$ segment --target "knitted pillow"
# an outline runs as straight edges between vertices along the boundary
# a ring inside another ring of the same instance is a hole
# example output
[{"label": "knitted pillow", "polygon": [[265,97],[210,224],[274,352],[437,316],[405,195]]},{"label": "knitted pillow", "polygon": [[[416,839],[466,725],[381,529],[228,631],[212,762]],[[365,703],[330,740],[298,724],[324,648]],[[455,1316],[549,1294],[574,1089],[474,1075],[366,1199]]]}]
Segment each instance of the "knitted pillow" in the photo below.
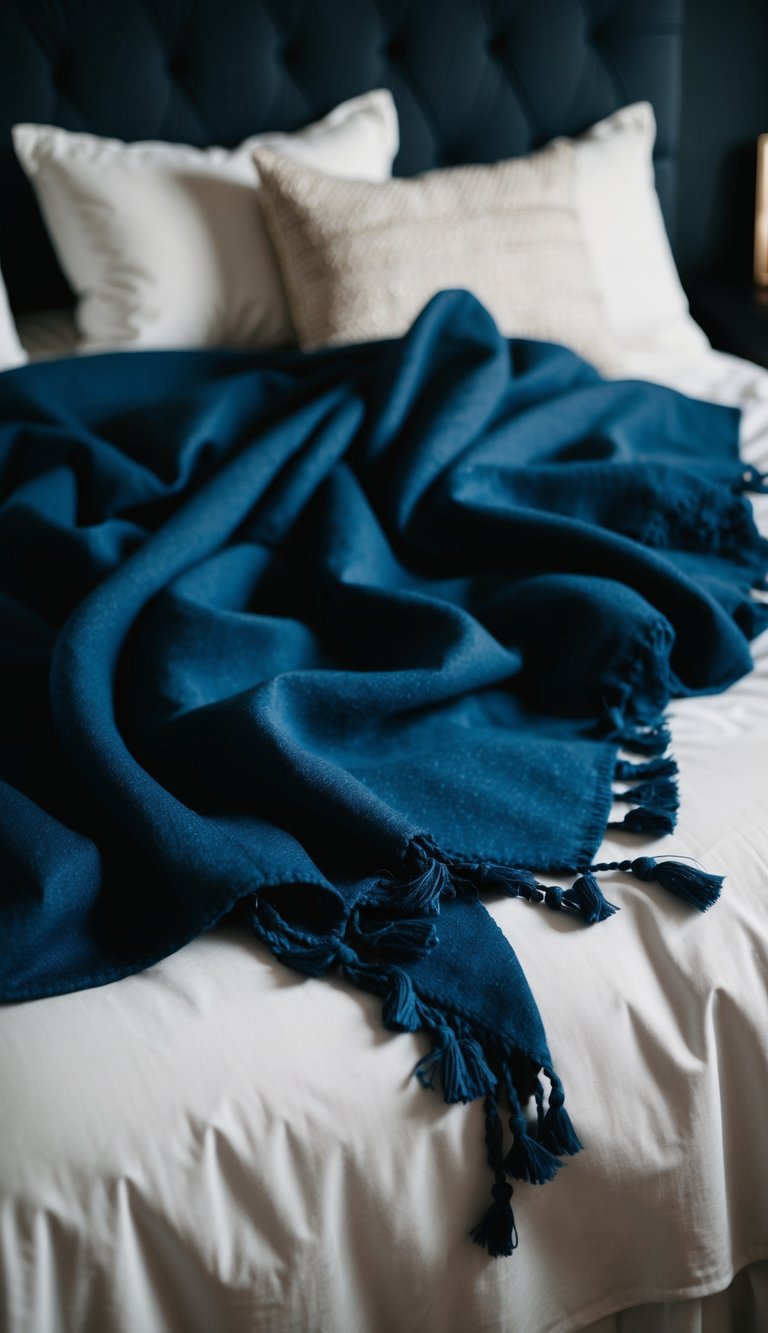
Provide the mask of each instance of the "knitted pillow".
[{"label": "knitted pillow", "polygon": [[263,208],[286,285],[291,313],[301,345],[306,349],[402,335],[431,296],[444,288],[467,288],[490,310],[503,334],[538,338],[568,345],[601,368],[609,370],[613,362],[610,340],[603,332],[601,300],[582,233],[576,205],[573,144],[561,141],[529,156],[499,163],[435,170],[413,178],[376,183],[337,179],[260,147],[253,154],[261,176]]}]

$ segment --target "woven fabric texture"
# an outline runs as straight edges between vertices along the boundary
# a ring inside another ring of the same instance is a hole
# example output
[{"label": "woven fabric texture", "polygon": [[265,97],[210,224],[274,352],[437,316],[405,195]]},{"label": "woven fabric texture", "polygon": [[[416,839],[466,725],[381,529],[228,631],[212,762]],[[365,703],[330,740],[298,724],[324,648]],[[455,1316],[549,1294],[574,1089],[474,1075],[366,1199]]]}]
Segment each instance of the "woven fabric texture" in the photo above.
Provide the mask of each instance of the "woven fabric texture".
[{"label": "woven fabric texture", "polygon": [[493,165],[440,169],[409,180],[375,183],[337,180],[261,148],[253,153],[263,180],[263,205],[287,289],[292,316],[302,346],[308,349],[398,336],[406,330],[425,303],[442,288],[464,288],[475,294],[491,312],[504,334],[562,342],[603,369],[612,369],[611,345],[602,333],[600,297],[579,223],[575,200],[573,145],[562,142],[527,157]]}]

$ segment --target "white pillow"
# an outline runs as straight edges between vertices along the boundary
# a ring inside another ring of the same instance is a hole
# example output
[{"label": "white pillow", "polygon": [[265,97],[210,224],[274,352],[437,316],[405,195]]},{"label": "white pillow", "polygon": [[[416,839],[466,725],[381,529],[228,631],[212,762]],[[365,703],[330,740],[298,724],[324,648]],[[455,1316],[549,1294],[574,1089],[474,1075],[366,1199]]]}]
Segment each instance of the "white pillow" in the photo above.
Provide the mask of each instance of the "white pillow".
[{"label": "white pillow", "polygon": [[319,122],[292,135],[276,133],[253,136],[233,151],[154,143],[128,143],[48,126],[20,124],[13,128],[14,148],[35,190],[58,258],[78,297],[77,323],[88,350],[104,346],[146,347],[220,345],[249,346],[280,345],[294,339],[281,281],[258,205],[258,177],[250,154],[261,143],[331,174],[377,181],[389,176],[398,145],[397,117],[391,93],[380,89],[344,103]]},{"label": "white pillow", "polygon": [[0,371],[12,368],[24,363],[27,359],[26,355],[21,345],[10,309],[4,284],[0,274]]},{"label": "white pillow", "polygon": [[606,331],[613,336],[625,364],[637,363],[639,357],[659,353],[694,355],[709,346],[706,336],[690,316],[688,305],[674,262],[655,185],[652,153],[657,132],[652,105],[643,101],[621,109],[575,139],[575,185],[582,232],[602,300]]}]

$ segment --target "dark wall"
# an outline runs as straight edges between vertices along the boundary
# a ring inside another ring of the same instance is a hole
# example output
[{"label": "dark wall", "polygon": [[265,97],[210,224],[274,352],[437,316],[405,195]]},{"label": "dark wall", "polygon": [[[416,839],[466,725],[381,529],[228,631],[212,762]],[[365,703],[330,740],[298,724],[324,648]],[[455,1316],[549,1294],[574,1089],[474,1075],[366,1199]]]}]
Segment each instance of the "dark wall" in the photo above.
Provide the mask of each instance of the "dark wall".
[{"label": "dark wall", "polygon": [[751,271],[756,151],[756,135],[768,131],[768,0],[686,0],[686,24],[683,51],[683,93],[676,254],[684,277],[690,279],[703,270],[747,278]]}]

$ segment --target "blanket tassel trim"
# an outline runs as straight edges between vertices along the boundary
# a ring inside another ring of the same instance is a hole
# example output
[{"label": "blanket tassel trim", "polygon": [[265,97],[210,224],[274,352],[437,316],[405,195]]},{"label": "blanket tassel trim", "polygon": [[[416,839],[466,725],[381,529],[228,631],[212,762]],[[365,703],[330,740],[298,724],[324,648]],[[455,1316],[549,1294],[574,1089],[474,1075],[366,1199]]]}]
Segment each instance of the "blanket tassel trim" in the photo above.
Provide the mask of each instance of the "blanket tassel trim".
[{"label": "blanket tassel trim", "polygon": [[[465,1015],[437,1004],[419,993],[401,964],[413,961],[437,943],[435,924],[429,917],[396,920],[374,931],[366,927],[367,909],[354,909],[346,937],[318,937],[286,924],[268,902],[257,896],[253,923],[256,933],[282,962],[308,975],[319,976],[337,964],[348,981],[381,996],[384,1027],[394,1031],[424,1032],[431,1038],[431,1050],[419,1060],[413,1072],[422,1086],[433,1090],[437,1078],[447,1104],[484,1100],[486,1156],[493,1175],[492,1205],[470,1234],[477,1244],[484,1246],[491,1257],[510,1256],[518,1242],[511,1202],[513,1190],[508,1177],[534,1184],[550,1182],[562,1164],[561,1158],[576,1154],[582,1147],[565,1108],[562,1083],[551,1066],[541,1068],[550,1085],[546,1107],[543,1084],[536,1078],[537,1121],[531,1134],[515,1082],[515,1069],[527,1061],[526,1052],[504,1049],[494,1034],[471,1023]],[[513,1141],[506,1153],[500,1107],[505,1103]],[[452,872],[446,860],[442,880],[447,885]],[[435,878],[434,865],[424,872]]]},{"label": "blanket tassel trim", "polygon": [[[583,868],[571,889],[539,885],[530,871],[488,862],[468,863],[440,854],[430,841],[419,835],[408,844],[406,860],[416,858],[422,871],[401,886],[400,907],[421,914],[399,917],[371,929],[369,908],[377,906],[375,893],[352,912],[344,935],[315,936],[287,924],[266,900],[257,896],[253,923],[255,931],[280,961],[310,976],[320,976],[336,965],[350,982],[382,997],[382,1019],[388,1030],[429,1033],[432,1049],[417,1062],[414,1072],[422,1086],[432,1089],[438,1076],[446,1103],[484,1100],[486,1157],[493,1176],[491,1206],[469,1234],[493,1258],[511,1255],[518,1244],[509,1177],[536,1185],[549,1182],[564,1163],[561,1159],[577,1154],[582,1147],[566,1109],[562,1083],[552,1067],[540,1068],[550,1085],[547,1104],[540,1078],[535,1078],[536,1125],[531,1133],[514,1077],[526,1052],[501,1050],[498,1038],[470,1023],[465,1015],[439,1007],[418,992],[402,964],[421,957],[438,942],[435,921],[440,897],[491,889],[576,913],[588,924],[610,917],[618,908],[605,899],[594,876],[613,870],[632,874],[642,882],[655,882],[703,912],[717,900],[723,879],[679,861],[646,857],[596,864]],[[506,1154],[500,1108],[506,1102],[513,1141]]]}]

